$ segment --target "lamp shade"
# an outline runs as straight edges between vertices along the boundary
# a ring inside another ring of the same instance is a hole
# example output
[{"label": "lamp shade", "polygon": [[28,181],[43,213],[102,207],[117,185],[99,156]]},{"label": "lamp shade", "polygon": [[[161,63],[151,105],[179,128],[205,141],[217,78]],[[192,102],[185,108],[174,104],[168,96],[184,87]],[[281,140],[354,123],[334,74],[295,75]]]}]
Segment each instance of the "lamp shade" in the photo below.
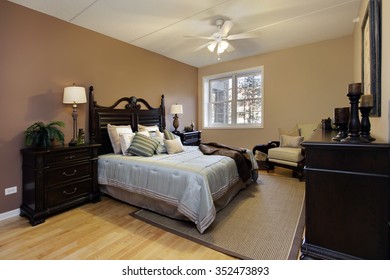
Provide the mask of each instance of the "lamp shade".
[{"label": "lamp shade", "polygon": [[63,103],[68,104],[72,104],[76,103],[77,104],[86,103],[87,101],[86,96],[86,92],[84,87],[74,86],[68,86],[70,87],[65,87],[64,92],[63,99]]},{"label": "lamp shade", "polygon": [[171,105],[171,106],[170,110],[171,114],[183,114],[183,106],[180,104],[174,104],[176,105]]}]

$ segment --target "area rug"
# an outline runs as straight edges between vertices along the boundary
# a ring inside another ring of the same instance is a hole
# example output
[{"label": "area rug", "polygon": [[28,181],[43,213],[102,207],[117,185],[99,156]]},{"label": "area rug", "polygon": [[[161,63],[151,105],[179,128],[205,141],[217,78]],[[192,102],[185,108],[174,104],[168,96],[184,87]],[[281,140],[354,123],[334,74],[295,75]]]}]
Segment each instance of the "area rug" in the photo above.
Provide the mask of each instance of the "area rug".
[{"label": "area rug", "polygon": [[256,182],[239,192],[229,205],[219,211],[215,220],[212,224],[203,234],[199,233],[193,223],[169,218],[147,210],[140,210],[129,214],[153,225],[221,252],[240,259],[271,260],[278,260],[297,259],[302,239],[304,224],[304,208],[305,184],[293,178],[261,174]]}]

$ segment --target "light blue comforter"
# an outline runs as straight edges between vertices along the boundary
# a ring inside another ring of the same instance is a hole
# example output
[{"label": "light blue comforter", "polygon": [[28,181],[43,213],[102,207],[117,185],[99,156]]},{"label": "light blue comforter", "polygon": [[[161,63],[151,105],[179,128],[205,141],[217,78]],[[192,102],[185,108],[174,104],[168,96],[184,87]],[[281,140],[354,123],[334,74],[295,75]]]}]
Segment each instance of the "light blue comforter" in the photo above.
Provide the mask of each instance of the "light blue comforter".
[{"label": "light blue comforter", "polygon": [[174,154],[164,154],[151,157],[126,156],[114,154],[108,154],[99,156],[98,165],[98,180],[99,184],[115,186],[133,192],[164,201],[169,204],[175,206],[179,212],[195,223],[198,230],[202,233],[213,221],[216,215],[216,211],[213,201],[224,195],[230,186],[240,180],[235,162],[229,157],[213,155],[205,155],[200,151],[198,147],[188,146],[184,146],[185,152]]}]

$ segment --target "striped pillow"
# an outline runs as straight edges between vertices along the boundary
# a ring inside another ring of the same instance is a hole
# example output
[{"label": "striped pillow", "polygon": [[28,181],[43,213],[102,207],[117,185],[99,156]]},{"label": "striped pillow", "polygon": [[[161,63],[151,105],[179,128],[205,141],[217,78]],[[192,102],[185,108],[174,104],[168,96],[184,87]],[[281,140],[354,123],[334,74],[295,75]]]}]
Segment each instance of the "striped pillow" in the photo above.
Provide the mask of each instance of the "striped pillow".
[{"label": "striped pillow", "polygon": [[127,152],[137,156],[150,157],[154,154],[159,144],[158,141],[142,134],[138,133],[136,133],[130,146],[127,150]]}]

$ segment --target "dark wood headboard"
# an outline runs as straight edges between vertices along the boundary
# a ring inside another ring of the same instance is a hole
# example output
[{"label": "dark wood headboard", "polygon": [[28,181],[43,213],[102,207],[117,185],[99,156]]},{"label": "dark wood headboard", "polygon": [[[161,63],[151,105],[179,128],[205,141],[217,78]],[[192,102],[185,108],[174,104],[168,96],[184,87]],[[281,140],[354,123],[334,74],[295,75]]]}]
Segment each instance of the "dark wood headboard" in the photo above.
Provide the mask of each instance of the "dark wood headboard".
[{"label": "dark wood headboard", "polygon": [[[162,132],[166,128],[165,113],[164,95],[161,96],[161,102],[159,107],[155,108],[151,106],[148,102],[141,98],[131,97],[123,97],[116,101],[110,106],[106,106],[98,105],[94,98],[94,90],[93,86],[90,86],[89,91],[89,143],[98,143],[102,145],[99,151],[99,154],[113,153],[112,146],[108,135],[107,126],[108,124],[115,125],[131,125],[133,131],[138,131],[138,124],[149,126],[157,125]],[[120,103],[126,103],[123,107],[119,108]]]}]

